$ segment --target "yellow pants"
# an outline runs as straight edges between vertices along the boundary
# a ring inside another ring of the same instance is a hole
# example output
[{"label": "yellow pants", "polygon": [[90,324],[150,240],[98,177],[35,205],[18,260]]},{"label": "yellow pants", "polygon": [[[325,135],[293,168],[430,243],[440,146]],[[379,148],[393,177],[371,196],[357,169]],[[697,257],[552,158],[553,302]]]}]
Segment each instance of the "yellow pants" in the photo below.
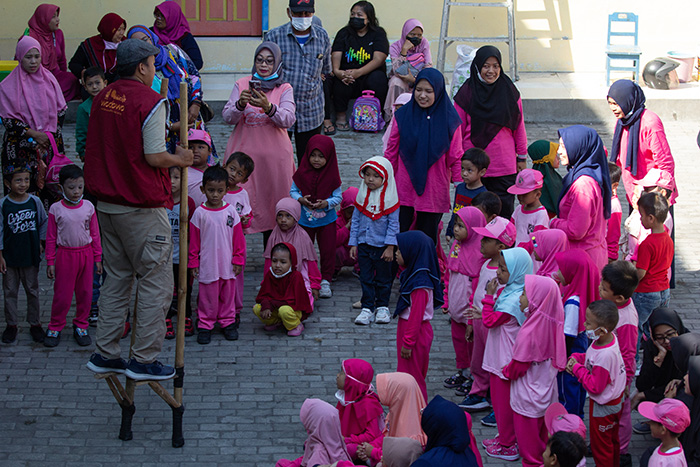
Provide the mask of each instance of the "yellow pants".
[{"label": "yellow pants", "polygon": [[271,317],[268,319],[263,319],[261,316],[261,304],[255,304],[253,308],[254,313],[262,322],[265,326],[269,326],[277,324],[281,322],[288,331],[296,328],[301,323],[302,311],[295,311],[289,306],[280,306],[277,310],[273,309]]}]

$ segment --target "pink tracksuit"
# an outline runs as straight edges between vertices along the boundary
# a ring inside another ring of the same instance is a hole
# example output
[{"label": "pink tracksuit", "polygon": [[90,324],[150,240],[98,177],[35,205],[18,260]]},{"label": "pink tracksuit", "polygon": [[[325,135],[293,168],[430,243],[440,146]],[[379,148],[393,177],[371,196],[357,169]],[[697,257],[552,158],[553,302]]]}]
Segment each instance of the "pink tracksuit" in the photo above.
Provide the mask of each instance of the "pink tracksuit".
[{"label": "pink tracksuit", "polygon": [[[429,355],[433,337],[433,331],[430,321],[433,316],[433,289],[422,288],[414,290],[411,294],[411,305],[399,315],[396,341],[398,357],[397,371],[411,374],[416,380],[426,401],[427,399],[426,379],[429,363]],[[401,347],[413,350],[410,359],[401,358]]]},{"label": "pink tracksuit", "polygon": [[46,253],[47,265],[56,267],[51,317],[48,329],[60,332],[66,325],[66,317],[71,305],[74,292],[76,299],[76,316],[73,323],[77,328],[88,328],[88,319],[92,297],[93,266],[95,262],[100,262],[102,253],[99,229],[95,208],[88,200],[81,200],[75,207],[62,200],[50,206],[48,221],[46,244]]},{"label": "pink tracksuit", "polygon": [[196,209],[190,222],[189,268],[199,268],[198,327],[210,331],[218,321],[223,329],[236,321],[235,303],[236,287],[236,277],[233,271],[233,265],[244,266],[246,254],[246,242],[239,217],[234,206],[226,203],[221,207],[214,210],[203,204]]}]

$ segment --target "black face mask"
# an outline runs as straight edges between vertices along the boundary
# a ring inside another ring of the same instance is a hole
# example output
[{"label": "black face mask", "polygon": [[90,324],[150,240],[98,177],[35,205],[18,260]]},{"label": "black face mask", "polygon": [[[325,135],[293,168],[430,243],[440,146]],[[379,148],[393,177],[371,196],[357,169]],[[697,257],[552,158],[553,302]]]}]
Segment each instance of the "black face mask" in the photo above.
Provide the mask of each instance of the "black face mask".
[{"label": "black face mask", "polygon": [[421,38],[415,37],[407,37],[406,39],[413,44],[414,47],[417,47],[422,41],[422,36]]},{"label": "black face mask", "polygon": [[365,21],[363,18],[352,17],[349,21],[349,26],[353,29],[357,31],[362,30],[365,26]]}]

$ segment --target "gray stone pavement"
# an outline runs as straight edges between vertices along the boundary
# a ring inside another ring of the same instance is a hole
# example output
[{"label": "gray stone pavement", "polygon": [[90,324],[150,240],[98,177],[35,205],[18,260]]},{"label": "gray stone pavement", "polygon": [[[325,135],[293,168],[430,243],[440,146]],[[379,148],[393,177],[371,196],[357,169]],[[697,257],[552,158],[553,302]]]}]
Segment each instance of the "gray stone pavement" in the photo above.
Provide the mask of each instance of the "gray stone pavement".
[{"label": "gray stone pavement", "polygon": [[[133,421],[134,440],[123,443],[117,438],[121,413],[105,383],[97,380],[84,366],[94,347],[78,348],[67,327],[60,345],[52,350],[31,342],[26,324],[22,325],[17,343],[0,347],[0,464],[4,465],[105,465],[128,464],[151,465],[196,464],[203,465],[272,466],[278,457],[294,458],[302,454],[305,432],[299,420],[299,408],[306,397],[318,397],[334,404],[335,376],[343,359],[355,357],[370,361],[378,374],[396,369],[395,324],[355,327],[351,304],[361,296],[358,280],[345,271],[333,285],[334,297],[320,301],[301,338],[289,338],[281,333],[266,333],[250,310],[262,272],[261,235],[248,236],[248,263],[240,340],[230,343],[217,333],[209,346],[198,345],[194,338],[187,338],[185,351],[184,420],[185,447],[178,449],[171,448],[171,411],[151,390],[141,388],[136,391],[136,414]],[[666,130],[676,159],[680,196],[676,207],[677,287],[672,294],[672,306],[680,311],[688,327],[700,332],[700,319],[698,315],[700,254],[696,248],[700,238],[695,201],[700,193],[696,124],[666,121]],[[438,313],[432,323],[435,331],[427,384],[430,395],[441,394],[457,403],[460,399],[442,386],[442,380],[455,370],[448,320]],[[381,152],[381,135],[341,133],[335,137],[344,185],[358,185],[357,169],[362,161]],[[556,139],[557,124],[527,124],[528,140]],[[41,273],[41,301],[43,323],[49,320],[53,284]],[[649,436],[633,435],[631,449],[636,465],[642,452],[656,442]],[[223,149],[231,127],[218,123],[211,126],[216,145]],[[477,414],[473,430],[478,440],[494,436],[497,430],[481,426]],[[166,341],[161,360],[173,364],[175,341]],[[74,155],[73,125],[65,128],[68,155]],[[490,466],[519,465],[488,458],[482,450],[483,463]],[[598,130],[609,148],[612,133],[609,127],[597,125]],[[128,340],[121,342],[126,356]],[[164,385],[171,391],[172,382]]]}]

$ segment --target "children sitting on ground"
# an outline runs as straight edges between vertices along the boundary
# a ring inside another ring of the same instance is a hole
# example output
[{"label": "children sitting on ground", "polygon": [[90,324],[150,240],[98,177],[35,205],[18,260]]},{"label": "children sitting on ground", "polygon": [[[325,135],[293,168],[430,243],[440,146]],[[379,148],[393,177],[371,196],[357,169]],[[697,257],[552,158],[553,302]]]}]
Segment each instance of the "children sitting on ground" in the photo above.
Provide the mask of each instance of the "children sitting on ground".
[{"label": "children sitting on ground", "polygon": [[[174,339],[176,334],[172,319],[178,314],[179,267],[180,263],[180,219],[181,197],[181,168],[172,166],[169,170],[171,181],[171,190],[174,204],[172,209],[165,208],[171,225],[171,235],[173,246],[173,266],[174,288],[172,301],[166,317],[166,330],[165,339]],[[191,301],[193,281],[192,269],[188,267],[187,274],[187,291],[185,321],[185,337],[193,336],[195,332],[192,317],[192,310]],[[188,208],[188,220],[191,220],[193,214],[197,206],[189,195],[187,200]]]},{"label": "children sitting on ground", "polygon": [[341,429],[349,454],[353,460],[361,460],[358,454],[358,447],[364,443],[381,444],[383,438],[384,414],[382,406],[372,384],[374,373],[371,364],[361,359],[347,359],[342,362],[341,369],[336,378],[337,388],[336,397],[339,401],[336,405],[341,423]]},{"label": "children sitting on ground", "polygon": [[239,322],[236,318],[234,302],[236,290],[235,284],[236,276],[241,273],[246,258],[246,243],[239,217],[234,206],[223,201],[228,185],[228,173],[221,166],[213,166],[206,169],[203,175],[201,191],[206,197],[206,202],[196,208],[190,222],[189,267],[193,269],[193,274],[199,281],[198,306],[198,331],[197,342],[204,345],[209,344],[215,324],[219,323],[226,340],[237,340]]},{"label": "children sitting on ground", "polygon": [[544,419],[549,439],[547,443],[547,449],[543,455],[544,466],[585,467],[586,463],[585,455],[587,450],[585,441],[587,432],[586,425],[578,415],[569,414],[561,403],[555,402],[546,410]]},{"label": "children sitting on ground", "polygon": [[511,361],[503,370],[503,374],[511,381],[510,404],[513,411],[515,434],[524,466],[539,466],[547,442],[546,430],[544,418],[547,408],[556,401],[558,396],[557,381],[557,373],[566,368],[567,356],[563,329],[564,325],[564,312],[558,285],[552,278],[533,275],[526,275],[523,292],[520,298],[520,309],[527,316],[516,338]]},{"label": "children sitting on ground", "polygon": [[193,153],[193,162],[192,166],[188,167],[188,194],[194,201],[197,207],[206,202],[206,197],[201,190],[203,175],[204,171],[208,168],[208,159],[212,151],[212,143],[210,134],[203,130],[190,129],[188,135],[188,142],[189,148]]},{"label": "children sitting on ground", "polygon": [[658,403],[644,401],[638,407],[640,415],[648,419],[652,437],[662,441],[660,445],[653,449],[647,463],[648,467],[687,467],[684,451],[679,439],[681,435],[691,425],[691,418],[689,409],[682,401],[671,398],[667,398]]},{"label": "children sitting on ground", "polygon": [[429,364],[429,356],[433,338],[433,331],[430,321],[433,317],[433,310],[443,305],[443,293],[434,241],[421,231],[409,231],[397,234],[396,262],[405,268],[400,276],[399,296],[394,316],[398,316],[397,337],[396,341],[398,362],[397,371],[409,373],[416,379],[425,400],[427,400],[426,378]]},{"label": "children sitting on ground", "polygon": [[[489,330],[484,325],[481,316],[487,285],[496,278],[501,251],[513,247],[515,239],[515,226],[505,218],[497,217],[485,227],[479,230],[482,237],[481,242],[480,253],[485,261],[480,270],[477,282],[473,286],[473,293],[469,300],[469,306],[466,311],[467,325],[466,338],[474,343],[471,359],[471,374],[473,382],[470,388],[458,388],[455,393],[466,398],[458,405],[469,412],[475,412],[491,409],[491,404],[488,398],[490,373],[483,368],[484,354]],[[495,425],[495,416],[491,412],[481,423],[487,423],[491,426]],[[502,284],[497,291],[503,288]]]},{"label": "children sitting on ground", "polygon": [[351,258],[357,258],[360,272],[360,280],[362,288],[362,310],[355,320],[355,324],[367,325],[374,321],[378,324],[388,324],[391,319],[388,307],[394,275],[392,268],[395,248],[397,244],[396,237],[399,231],[399,202],[392,165],[383,156],[376,156],[365,162],[360,168],[361,185],[355,200],[355,209],[353,213],[349,241]]},{"label": "children sitting on ground", "polygon": [[541,203],[546,208],[550,218],[557,216],[559,197],[563,184],[562,177],[556,170],[559,166],[559,160],[557,156],[559,144],[544,140],[538,140],[529,145],[527,152],[532,162],[532,168],[540,172],[543,176],[543,180],[542,195],[540,199]]},{"label": "children sitting on ground", "polygon": [[76,115],[76,127],[75,131],[76,147],[77,154],[81,161],[84,161],[84,156],[89,120],[93,98],[103,90],[107,85],[105,73],[101,67],[94,66],[86,69],[83,74],[83,85],[90,97],[81,103],[78,107]]},{"label": "children sitting on ground", "polygon": [[[235,152],[229,156],[224,167],[228,173],[228,179],[229,185],[228,190],[224,198],[225,202],[235,207],[236,211],[240,218],[244,234],[246,233],[246,229],[250,227],[253,215],[248,193],[241,185],[247,182],[255,167],[254,162],[248,155],[242,152]],[[236,277],[236,290],[235,303],[236,317],[238,322],[243,308],[244,280],[244,270]],[[242,268],[245,269],[245,262]]]},{"label": "children sitting on ground", "polygon": [[568,361],[566,370],[580,381],[590,397],[589,412],[589,428],[591,447],[596,466],[619,466],[620,459],[619,425],[626,382],[625,368],[617,339],[613,331],[616,327],[619,319],[618,310],[614,303],[608,300],[598,300],[589,304],[585,314],[585,326],[587,338],[593,341],[585,353],[573,353]]},{"label": "children sitting on ground", "polygon": [[483,184],[481,179],[485,174],[490,163],[490,159],[487,153],[483,150],[479,148],[470,148],[464,154],[461,159],[461,174],[463,182],[456,185],[455,190],[455,195],[452,214],[447,228],[446,235],[449,244],[452,240],[453,236],[453,227],[456,220],[455,214],[464,207],[473,206],[472,202],[475,196],[488,190]]},{"label": "children sitting on ground", "polygon": [[546,208],[541,204],[540,199],[542,194],[543,178],[541,173],[532,169],[524,169],[517,174],[516,181],[514,185],[508,188],[507,192],[518,196],[517,197],[519,204],[516,208],[511,219],[515,225],[517,233],[516,240],[516,246],[530,241],[533,233],[537,230],[546,229],[549,227],[549,218]]},{"label": "children sitting on ground", "polygon": [[469,326],[466,312],[469,305],[469,300],[473,293],[472,286],[476,285],[482,266],[486,260],[480,252],[481,248],[482,235],[476,233],[475,228],[480,228],[486,225],[484,216],[480,210],[471,206],[466,206],[457,211],[453,229],[454,242],[447,260],[447,276],[445,281],[447,290],[443,312],[448,313],[450,317],[452,342],[455,354],[457,372],[445,380],[443,384],[446,388],[457,388],[471,380],[468,373],[471,363],[473,343],[472,339],[467,340]]},{"label": "children sitting on ground", "polygon": [[608,225],[606,239],[608,251],[608,262],[616,261],[619,256],[619,243],[621,235],[622,207],[617,194],[622,172],[621,168],[612,162],[608,162],[608,167],[610,175],[612,192],[611,205],[611,215],[608,221]]},{"label": "children sitting on ground", "polygon": [[28,167],[16,169],[13,173],[4,175],[4,184],[10,193],[0,200],[0,271],[3,275],[4,304],[6,327],[2,335],[2,343],[11,343],[15,341],[18,333],[18,290],[21,282],[27,296],[27,321],[30,326],[30,334],[34,342],[44,342],[45,335],[40,320],[39,288],[38,273],[46,235],[48,217],[40,199],[29,193],[31,171]]},{"label": "children sitting on ground", "polygon": [[102,249],[97,216],[94,205],[83,198],[84,178],[82,169],[72,164],[61,168],[58,177],[64,199],[53,204],[49,210],[46,243],[47,277],[55,280],[51,316],[44,342],[45,347],[56,347],[60,341],[60,334],[66,324],[66,317],[70,309],[74,293],[76,300],[76,315],[73,321],[73,336],[79,346],[89,346],[92,342],[88,332],[90,307],[92,294],[93,267],[99,276],[102,272]]},{"label": "children sitting on ground", "polygon": [[301,216],[298,221],[308,234],[312,242],[318,240],[322,277],[319,294],[320,298],[332,298],[332,291],[330,285],[335,268],[335,222],[337,218],[335,207],[340,204],[342,198],[341,183],[334,142],[330,137],[323,135],[315,135],[309,140],[304,154],[299,162],[299,167],[293,177],[293,182],[290,192],[290,196],[301,204]]},{"label": "children sitting on ground", "polygon": [[299,337],[304,329],[303,321],[314,311],[312,306],[302,273],[296,268],[299,263],[295,246],[290,243],[277,243],[271,249],[270,265],[265,271],[261,287],[256,298],[256,304],[253,309],[254,314],[263,322],[265,331],[273,332],[282,324],[290,337]]},{"label": "children sitting on ground", "polygon": [[350,232],[355,200],[359,191],[357,187],[349,187],[343,192],[341,202],[339,206],[336,222],[336,246],[334,279],[336,278],[344,266],[352,267],[355,275],[359,276],[359,266],[356,258],[353,259],[350,255],[351,246],[349,244]]},{"label": "children sitting on ground", "polygon": [[267,271],[271,265],[271,250],[277,243],[288,243],[295,247],[297,257],[296,268],[303,276],[310,303],[312,308],[320,290],[321,275],[318,268],[317,257],[313,244],[307,233],[298,223],[301,213],[301,205],[292,198],[282,198],[276,205],[276,219],[277,225],[272,231],[263,254],[265,259],[263,271]]}]

